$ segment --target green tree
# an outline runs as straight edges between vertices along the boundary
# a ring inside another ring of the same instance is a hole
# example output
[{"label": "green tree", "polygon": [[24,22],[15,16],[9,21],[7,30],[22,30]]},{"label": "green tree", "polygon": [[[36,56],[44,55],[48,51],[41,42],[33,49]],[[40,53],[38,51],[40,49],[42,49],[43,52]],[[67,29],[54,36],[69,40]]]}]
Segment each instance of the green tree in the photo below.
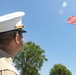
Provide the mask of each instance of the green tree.
[{"label": "green tree", "polygon": [[30,41],[29,41],[27,42],[26,42],[22,51],[21,51],[15,56],[14,61],[15,67],[19,70],[21,75],[40,75],[39,70],[41,70],[41,68],[43,65],[44,61],[47,61],[47,58],[46,58],[44,53],[46,52],[44,50],[39,47],[41,46],[39,46],[34,43]]},{"label": "green tree", "polygon": [[64,65],[60,64],[56,64],[52,67],[54,68],[51,68],[50,73],[50,75],[72,75],[72,74]]}]

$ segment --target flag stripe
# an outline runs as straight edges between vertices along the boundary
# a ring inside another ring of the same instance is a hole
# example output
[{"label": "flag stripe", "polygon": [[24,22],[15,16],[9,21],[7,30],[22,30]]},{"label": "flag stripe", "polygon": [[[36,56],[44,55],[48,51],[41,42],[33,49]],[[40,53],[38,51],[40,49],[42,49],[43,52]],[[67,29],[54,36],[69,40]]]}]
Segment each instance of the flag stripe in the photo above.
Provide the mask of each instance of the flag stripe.
[{"label": "flag stripe", "polygon": [[71,16],[67,19],[67,23],[72,24],[76,24],[76,16]]}]

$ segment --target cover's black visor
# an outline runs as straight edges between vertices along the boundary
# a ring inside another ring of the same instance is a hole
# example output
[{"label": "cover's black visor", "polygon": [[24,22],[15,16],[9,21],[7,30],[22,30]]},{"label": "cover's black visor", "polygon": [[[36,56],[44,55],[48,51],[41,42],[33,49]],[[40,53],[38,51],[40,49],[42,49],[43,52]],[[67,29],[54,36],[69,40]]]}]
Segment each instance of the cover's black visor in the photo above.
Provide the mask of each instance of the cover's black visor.
[{"label": "cover's black visor", "polygon": [[26,31],[21,28],[20,29],[16,29],[21,32],[26,33],[28,31]]},{"label": "cover's black visor", "polygon": [[18,31],[24,33],[28,32],[26,31],[21,28],[18,29],[10,30],[11,31],[1,32],[0,34],[6,33],[12,31]]}]

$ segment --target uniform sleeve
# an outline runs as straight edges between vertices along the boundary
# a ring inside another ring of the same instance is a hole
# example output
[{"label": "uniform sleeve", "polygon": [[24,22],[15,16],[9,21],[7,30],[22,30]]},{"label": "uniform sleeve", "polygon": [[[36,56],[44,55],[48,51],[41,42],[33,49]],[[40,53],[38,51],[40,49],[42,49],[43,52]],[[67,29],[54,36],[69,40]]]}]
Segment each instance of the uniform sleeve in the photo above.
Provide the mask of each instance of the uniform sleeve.
[{"label": "uniform sleeve", "polygon": [[2,70],[1,72],[0,70],[0,75],[19,75],[14,72],[10,70]]}]

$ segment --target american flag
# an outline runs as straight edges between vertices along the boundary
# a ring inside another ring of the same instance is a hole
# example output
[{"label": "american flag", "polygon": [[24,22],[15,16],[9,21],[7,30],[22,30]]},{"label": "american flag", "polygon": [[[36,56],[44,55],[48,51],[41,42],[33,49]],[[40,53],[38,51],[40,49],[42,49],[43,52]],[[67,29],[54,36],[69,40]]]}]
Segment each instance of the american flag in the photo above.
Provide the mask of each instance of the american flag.
[{"label": "american flag", "polygon": [[67,23],[76,25],[76,16],[71,16],[67,19]]}]

